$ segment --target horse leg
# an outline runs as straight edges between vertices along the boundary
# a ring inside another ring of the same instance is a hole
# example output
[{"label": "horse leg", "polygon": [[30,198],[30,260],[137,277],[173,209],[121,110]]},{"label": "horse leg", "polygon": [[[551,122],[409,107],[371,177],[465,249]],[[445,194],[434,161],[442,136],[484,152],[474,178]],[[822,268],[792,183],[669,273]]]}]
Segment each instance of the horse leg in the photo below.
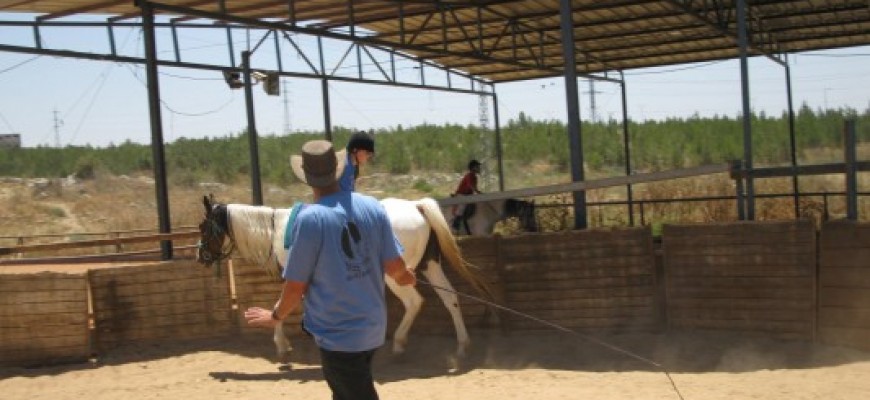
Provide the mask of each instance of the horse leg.
[{"label": "horse leg", "polygon": [[422,306],[423,298],[413,286],[399,286],[392,277],[386,276],[386,283],[391,290],[399,299],[405,308],[405,312],[402,319],[394,333],[393,338],[393,354],[400,354],[404,352],[407,343],[409,331],[414,321]]},{"label": "horse leg", "polygon": [[[457,337],[457,357],[464,357],[467,349],[470,345],[470,339],[461,313],[458,296],[456,295],[452,286],[447,279],[440,264],[433,260],[429,260],[426,269],[422,271],[431,284],[436,287],[435,291],[446,307],[452,318]],[[448,290],[437,289],[437,287],[442,287]]]},{"label": "horse leg", "polygon": [[283,323],[278,323],[275,327],[273,335],[273,340],[276,346],[278,358],[280,362],[285,363],[289,362],[289,352],[292,351],[292,347],[290,341],[285,334],[284,331]]}]

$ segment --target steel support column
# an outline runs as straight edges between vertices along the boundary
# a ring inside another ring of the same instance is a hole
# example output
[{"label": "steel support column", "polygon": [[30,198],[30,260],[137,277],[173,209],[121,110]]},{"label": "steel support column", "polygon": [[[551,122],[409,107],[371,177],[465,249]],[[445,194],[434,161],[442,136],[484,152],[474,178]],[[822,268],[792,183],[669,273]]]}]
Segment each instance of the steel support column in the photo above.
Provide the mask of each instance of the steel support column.
[{"label": "steel support column", "polygon": [[844,123],[844,130],[843,132],[845,171],[846,218],[853,221],[858,220],[857,180],[857,172],[856,163],[857,159],[856,148],[856,119],[847,119]]},{"label": "steel support column", "polygon": [[244,85],[247,125],[248,123],[247,132],[250,156],[250,160],[252,192],[252,205],[263,205],[263,200],[260,173],[258,143],[258,136],[256,128],[253,98],[253,81],[250,64],[251,51],[242,51],[242,63],[245,87]]},{"label": "steel support column", "polygon": [[[630,145],[629,124],[627,101],[627,89],[624,74],[622,70],[619,71],[621,81],[620,85],[621,89],[623,136],[623,142],[625,162],[625,170],[626,176],[632,175],[632,171]],[[634,226],[633,205],[633,198],[632,185],[627,183],[626,190],[627,204],[628,208],[629,226]]]},{"label": "steel support column", "polygon": [[748,60],[748,28],[746,18],[746,0],[737,0],[737,21],[738,41],[740,57],[741,88],[743,123],[743,159],[744,163],[743,167],[748,173],[745,180],[745,187],[746,197],[745,202],[746,214],[746,219],[751,221],[755,219],[754,182],[751,172],[753,168],[752,147],[752,132],[751,128],[752,112],[750,102]]},{"label": "steel support column", "polygon": [[332,142],[332,133],[331,116],[329,96],[329,80],[326,78],[327,74],[324,55],[324,50],[322,41],[322,37],[318,36],[317,39],[317,45],[319,57],[320,69],[320,73],[323,77],[321,81],[322,100],[323,108],[324,121],[325,139]]},{"label": "steel support column", "polygon": [[503,158],[501,136],[499,112],[498,103],[498,99],[494,84],[491,85],[492,91],[492,95],[494,118],[494,126],[496,142],[496,152],[498,165],[499,187],[499,191],[504,191],[504,177]]},{"label": "steel support column", "polygon": [[[159,78],[156,60],[156,44],[154,26],[154,13],[151,4],[145,1],[136,3],[142,10],[145,62],[151,134],[151,142],[155,188],[158,217],[158,227],[159,233],[171,233],[170,216],[164,152],[164,147],[159,89]],[[160,246],[163,260],[173,259],[173,249],[171,240],[162,240]]]},{"label": "steel support column", "polygon": [[322,97],[323,109],[324,123],[325,135],[325,139],[331,142],[333,141],[332,133],[331,116],[330,104],[329,95],[329,81],[326,79],[322,79],[321,82]]},{"label": "steel support column", "polygon": [[[568,133],[569,137],[572,182],[584,181],[583,158],[579,109],[579,96],[576,67],[573,13],[571,0],[560,0],[560,15],[561,37],[564,61],[564,73],[567,108]],[[574,229],[587,229],[587,216],[585,191],[573,192],[574,210]]]},{"label": "steel support column", "polygon": [[[788,123],[790,150],[790,158],[791,166],[796,169],[797,165],[796,146],[795,124],[790,67],[787,55],[785,56],[786,62],[784,66],[786,79],[788,118]],[[800,218],[799,185],[798,174],[795,172],[792,176],[792,184],[795,219]]]}]

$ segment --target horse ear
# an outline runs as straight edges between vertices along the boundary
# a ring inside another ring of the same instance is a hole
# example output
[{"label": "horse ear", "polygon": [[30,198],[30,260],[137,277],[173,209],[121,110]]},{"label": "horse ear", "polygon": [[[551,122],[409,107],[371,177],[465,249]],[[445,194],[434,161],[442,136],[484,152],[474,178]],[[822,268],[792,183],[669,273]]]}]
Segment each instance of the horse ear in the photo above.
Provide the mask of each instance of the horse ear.
[{"label": "horse ear", "polygon": [[212,208],[209,196],[203,196],[203,202],[207,216],[210,213]]}]

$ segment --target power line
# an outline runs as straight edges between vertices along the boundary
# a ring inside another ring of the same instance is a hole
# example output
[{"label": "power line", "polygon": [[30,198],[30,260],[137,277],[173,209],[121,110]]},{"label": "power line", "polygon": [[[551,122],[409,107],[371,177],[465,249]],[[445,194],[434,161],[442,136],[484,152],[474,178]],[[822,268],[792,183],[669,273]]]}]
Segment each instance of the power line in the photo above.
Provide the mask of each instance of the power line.
[{"label": "power line", "polygon": [[[221,105],[213,109],[197,113],[191,113],[179,111],[172,108],[166,101],[161,98],[160,103],[170,112],[178,115],[190,117],[196,117],[209,115],[217,113],[221,111],[234,101],[234,98],[231,92],[229,99]],[[147,88],[147,84],[136,72],[133,67],[128,64],[124,64],[135,78],[145,87]]]},{"label": "power line", "polygon": [[0,120],[2,120],[10,130],[10,132],[17,132],[12,126],[2,113],[1,111],[0,114]]},{"label": "power line", "polygon": [[0,70],[0,74],[11,71],[30,62],[35,60],[36,59],[41,57],[41,55],[37,55],[12,66],[2,70]]},{"label": "power line", "polygon": [[827,57],[838,58],[861,57],[870,57],[870,53],[852,53],[848,54],[795,54],[802,57],[808,56],[813,57]]},{"label": "power line", "polygon": [[109,73],[111,72],[110,68],[113,65],[109,65],[104,71],[99,78],[101,78],[101,81],[98,87],[97,87],[91,100],[87,106],[75,130],[70,138],[67,142],[68,146],[72,144],[85,122],[91,110],[101,91],[108,79]]},{"label": "power line", "polygon": [[685,67],[676,68],[665,70],[642,72],[633,72],[629,73],[627,71],[624,75],[631,76],[650,75],[661,74],[680,71],[693,69],[700,68],[725,62],[730,60],[718,60],[705,63],[702,63]]}]

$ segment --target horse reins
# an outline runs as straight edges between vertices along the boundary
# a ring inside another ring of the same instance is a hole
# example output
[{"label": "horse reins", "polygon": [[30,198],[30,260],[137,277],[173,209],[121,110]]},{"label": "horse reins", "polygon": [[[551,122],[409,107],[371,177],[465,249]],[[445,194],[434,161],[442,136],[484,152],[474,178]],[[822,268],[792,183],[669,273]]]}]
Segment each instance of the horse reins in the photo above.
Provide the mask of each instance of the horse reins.
[{"label": "horse reins", "polygon": [[665,374],[678,397],[683,400],[684,398],[667,369],[663,365],[629,351],[607,342],[562,326],[504,306],[495,303],[478,297],[440,286],[431,283],[421,277],[417,277],[418,281],[438,290],[442,290],[448,292],[471,299],[476,301],[545,325],[565,333],[573,335],[629,357],[653,366],[659,369]]},{"label": "horse reins", "polygon": [[[228,258],[235,248],[235,241],[231,239],[228,245],[222,245],[221,250],[215,258],[211,258],[211,251],[205,254],[209,254],[209,258],[204,261],[219,262]],[[210,226],[208,238],[209,240],[213,239],[217,239],[220,234],[223,230],[216,221],[209,219],[208,221]],[[197,244],[198,249],[210,250],[206,248],[206,247],[204,242],[200,240]],[[225,232],[229,237],[229,231]]]}]

